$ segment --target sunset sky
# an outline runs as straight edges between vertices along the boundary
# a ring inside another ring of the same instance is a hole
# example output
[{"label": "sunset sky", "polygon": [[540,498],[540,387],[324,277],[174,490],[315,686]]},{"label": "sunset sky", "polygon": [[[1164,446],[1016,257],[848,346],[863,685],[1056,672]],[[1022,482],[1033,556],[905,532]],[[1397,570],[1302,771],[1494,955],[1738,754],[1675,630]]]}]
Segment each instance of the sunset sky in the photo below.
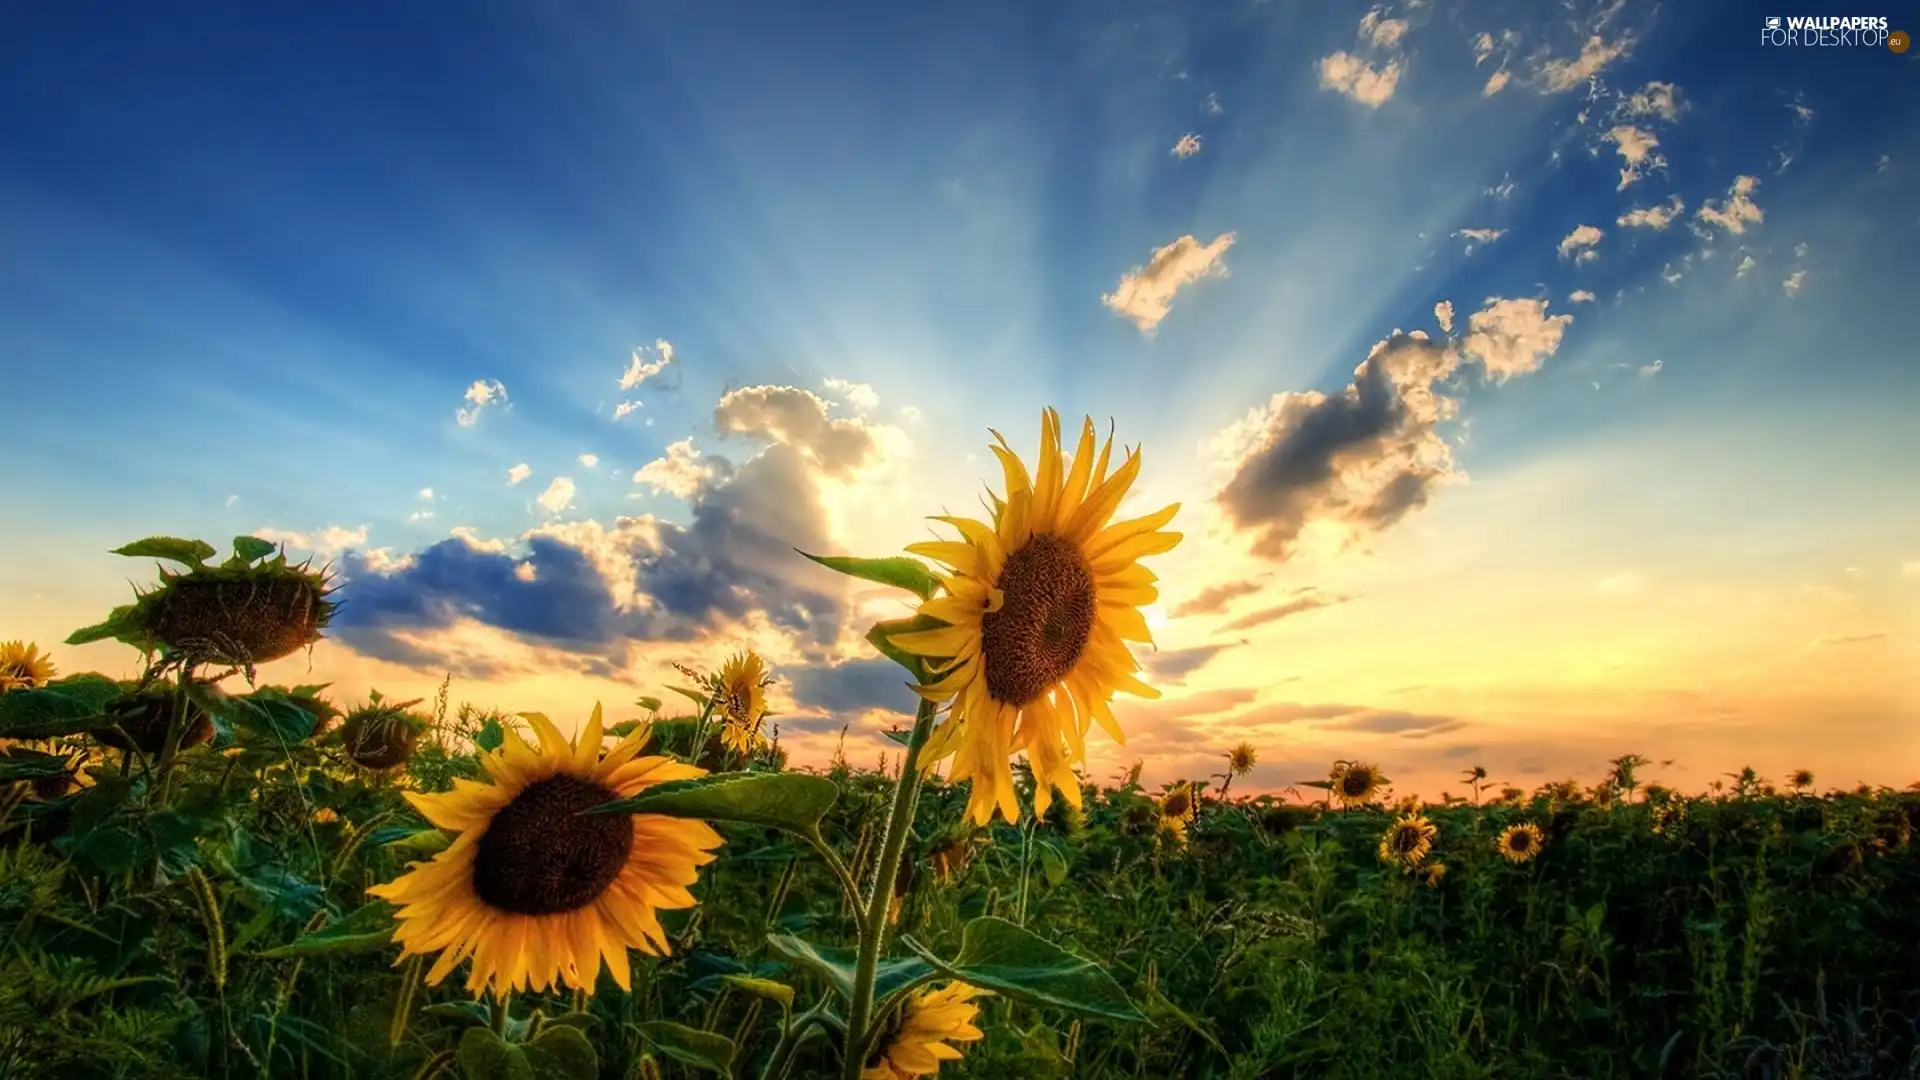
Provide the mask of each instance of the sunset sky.
[{"label": "sunset sky", "polygon": [[[337,698],[425,696],[450,671],[455,700],[580,718],[599,699],[614,713],[746,645],[771,659],[782,741],[802,764],[824,762],[846,724],[849,756],[871,762],[913,696],[861,636],[903,601],[810,566],[791,549],[889,556],[998,487],[988,428],[1032,460],[1045,405],[1144,447],[1145,471],[1123,517],[1181,501],[1146,665],[1161,701],[1123,700],[1124,749],[1096,737],[1088,774],[1103,781],[1139,760],[1149,783],[1206,775],[1242,739],[1262,754],[1248,789],[1274,790],[1356,757],[1431,798],[1474,762],[1518,786],[1598,772],[1619,753],[1673,761],[1649,778],[1693,789],[1748,764],[1773,777],[1805,766],[1825,785],[1920,780],[1920,293],[1920,51],[1764,47],[1753,5],[1171,2],[458,4],[420,1],[307,7],[196,3],[139,24],[101,3],[15,5],[0,33],[0,637],[39,640],[63,670],[134,671],[128,648],[59,645],[153,573],[107,551],[141,535],[266,536],[335,565],[346,603],[325,644],[262,670],[269,682],[333,681]],[[1896,14],[1810,5],[1781,14]]]}]

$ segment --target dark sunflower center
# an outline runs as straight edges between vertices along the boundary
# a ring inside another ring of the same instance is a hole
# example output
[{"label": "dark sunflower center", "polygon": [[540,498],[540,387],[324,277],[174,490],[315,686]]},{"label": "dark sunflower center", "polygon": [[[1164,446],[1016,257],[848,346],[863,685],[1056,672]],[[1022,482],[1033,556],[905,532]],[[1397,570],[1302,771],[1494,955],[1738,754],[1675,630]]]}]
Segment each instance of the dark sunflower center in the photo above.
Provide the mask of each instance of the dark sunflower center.
[{"label": "dark sunflower center", "polygon": [[1009,556],[996,583],[1005,594],[1002,609],[984,614],[982,622],[982,652],[988,690],[996,701],[1022,706],[1038,698],[1073,669],[1090,639],[1095,615],[1095,589],[1091,571],[1074,542],[1051,535],[1035,535],[1027,545]]},{"label": "dark sunflower center", "polygon": [[1372,774],[1364,770],[1353,770],[1348,772],[1342,777],[1341,788],[1343,794],[1352,797],[1358,797],[1366,795],[1372,788]]},{"label": "dark sunflower center", "polygon": [[1402,827],[1397,829],[1393,841],[1393,849],[1398,853],[1403,855],[1410,854],[1418,848],[1422,837],[1420,831],[1413,827]]},{"label": "dark sunflower center", "polygon": [[1511,835],[1509,843],[1510,848],[1515,851],[1526,851],[1531,845],[1531,835],[1525,832],[1517,832]]},{"label": "dark sunflower center", "polygon": [[558,914],[580,909],[598,898],[621,872],[631,852],[634,834],[631,818],[620,814],[584,815],[580,812],[616,799],[612,789],[563,773],[529,785],[495,815],[478,843],[473,872],[474,890],[481,900],[497,909],[530,916]]}]

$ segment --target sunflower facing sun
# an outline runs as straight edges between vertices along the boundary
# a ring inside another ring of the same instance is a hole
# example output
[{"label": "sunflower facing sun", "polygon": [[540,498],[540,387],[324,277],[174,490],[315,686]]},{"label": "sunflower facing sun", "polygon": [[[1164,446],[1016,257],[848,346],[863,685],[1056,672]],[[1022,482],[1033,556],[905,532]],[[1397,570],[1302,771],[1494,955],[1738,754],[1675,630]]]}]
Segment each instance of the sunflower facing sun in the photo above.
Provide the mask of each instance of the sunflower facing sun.
[{"label": "sunflower facing sun", "polygon": [[406,955],[440,952],[425,981],[435,986],[465,959],[473,962],[466,989],[475,993],[570,987],[592,994],[603,960],[620,988],[630,989],[629,949],[664,956],[669,947],[657,910],[692,907],[696,899],[686,890],[723,840],[707,823],[652,815],[585,815],[581,812],[667,781],[704,776],[706,771],[665,757],[638,757],[651,733],[644,725],[602,755],[602,714],[599,705],[573,744],[543,714],[523,713],[538,737],[537,748],[514,736],[481,760],[486,780],[456,780],[454,790],[441,794],[407,793],[406,797],[434,826],[459,834],[445,850],[369,893],[399,905],[394,939]]},{"label": "sunflower facing sun", "polygon": [[55,676],[55,668],[49,656],[41,652],[35,644],[15,640],[0,643],[0,692],[16,689],[33,689],[43,686]]},{"label": "sunflower facing sun", "polygon": [[1180,508],[1177,503],[1140,518],[1107,524],[1142,468],[1139,450],[1126,451],[1124,462],[1109,476],[1112,437],[1096,450],[1094,427],[1087,418],[1072,457],[1063,454],[1059,415],[1045,410],[1037,474],[1032,475],[998,432],[990,448],[1002,464],[1008,494],[992,500],[992,522],[938,516],[959,531],[961,540],[915,543],[906,550],[946,565],[942,593],[920,606],[919,613],[950,624],[943,628],[894,636],[891,642],[908,653],[938,661],[922,696],[953,705],[926,747],[927,764],[954,756],[951,779],[972,781],[968,813],[984,826],[997,810],[1010,823],[1021,815],[1009,763],[1011,755],[1025,750],[1035,778],[1034,811],[1044,816],[1057,788],[1071,805],[1080,806],[1081,786],[1071,767],[1085,758],[1085,736],[1095,722],[1119,744],[1125,739],[1109,705],[1117,690],[1155,699],[1160,693],[1134,676],[1139,666],[1125,644],[1153,640],[1141,608],[1157,601],[1156,577],[1137,560],[1173,549],[1182,534],[1162,531]]},{"label": "sunflower facing sun", "polygon": [[1497,838],[1497,846],[1502,856],[1516,865],[1536,858],[1544,844],[1544,833],[1538,826],[1530,822],[1524,822],[1506,828]]},{"label": "sunflower facing sun", "polygon": [[772,680],[761,657],[750,650],[731,657],[711,681],[716,697],[716,711],[722,722],[720,736],[723,745],[730,751],[745,756],[764,742],[761,726],[766,714],[765,688]]},{"label": "sunflower facing sun", "polygon": [[1396,821],[1381,838],[1378,849],[1379,858],[1383,861],[1410,871],[1423,862],[1432,849],[1438,828],[1423,815],[1409,812]]}]

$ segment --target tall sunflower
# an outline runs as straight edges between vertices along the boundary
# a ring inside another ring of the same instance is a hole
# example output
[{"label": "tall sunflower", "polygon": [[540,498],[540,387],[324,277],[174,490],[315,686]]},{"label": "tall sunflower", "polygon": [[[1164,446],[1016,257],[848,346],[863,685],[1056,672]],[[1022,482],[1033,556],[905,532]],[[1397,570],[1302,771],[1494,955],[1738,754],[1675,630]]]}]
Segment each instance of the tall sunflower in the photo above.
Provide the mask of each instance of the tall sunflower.
[{"label": "tall sunflower", "polygon": [[37,644],[16,640],[0,643],[0,693],[15,689],[35,689],[44,685],[53,678],[56,672],[50,657],[39,650]]},{"label": "tall sunflower", "polygon": [[1421,814],[1410,813],[1397,820],[1382,836],[1378,851],[1382,861],[1411,870],[1423,861],[1430,852],[1438,828]]},{"label": "tall sunflower", "polygon": [[1228,766],[1230,774],[1235,777],[1243,776],[1249,773],[1257,762],[1257,750],[1250,742],[1242,742],[1234,747],[1228,754]]},{"label": "tall sunflower", "polygon": [[1526,862],[1536,857],[1544,845],[1544,834],[1538,826],[1529,821],[1507,827],[1497,838],[1497,845],[1503,857],[1516,864]]},{"label": "tall sunflower", "polygon": [[947,1043],[977,1041],[984,1033],[974,1025],[980,1008],[970,1001],[988,992],[963,983],[954,982],[937,991],[920,990],[911,997],[878,1059],[864,1068],[861,1074],[862,1080],[909,1080],[913,1077],[937,1074],[942,1061],[959,1060],[963,1052]]},{"label": "tall sunflower", "polygon": [[1376,765],[1359,762],[1342,761],[1335,764],[1330,773],[1333,794],[1345,805],[1357,805],[1366,803],[1377,794],[1386,781]]},{"label": "tall sunflower", "polygon": [[1155,699],[1160,693],[1134,676],[1140,668],[1125,644],[1153,640],[1140,608],[1157,601],[1156,577],[1137,560],[1173,549],[1182,534],[1163,531],[1180,507],[1176,503],[1144,517],[1108,524],[1142,467],[1139,450],[1128,450],[1121,466],[1109,475],[1112,437],[1096,450],[1093,422],[1086,419],[1074,454],[1063,454],[1059,415],[1045,409],[1037,474],[1031,474],[997,431],[991,449],[1003,466],[1007,497],[992,499],[992,522],[940,516],[962,539],[913,544],[907,550],[946,565],[942,593],[920,606],[919,613],[949,624],[940,629],[894,636],[892,643],[908,653],[937,660],[932,683],[919,689],[928,700],[953,703],[925,751],[928,764],[953,756],[952,779],[972,781],[968,812],[983,826],[997,811],[1011,823],[1021,814],[1009,765],[1011,755],[1025,750],[1035,778],[1035,813],[1044,815],[1057,788],[1072,805],[1080,806],[1081,788],[1071,766],[1085,759],[1085,735],[1095,722],[1119,744],[1125,739],[1109,705],[1117,690]]},{"label": "tall sunflower", "polygon": [[429,862],[416,864],[394,881],[368,891],[400,906],[394,938],[407,954],[440,952],[426,979],[434,986],[468,958],[473,962],[466,988],[478,995],[490,986],[498,993],[566,985],[592,994],[603,960],[621,989],[630,988],[629,949],[665,956],[669,944],[656,912],[696,904],[688,889],[723,839],[704,822],[649,815],[586,815],[581,812],[663,782],[703,776],[704,770],[660,756],[639,757],[651,731],[643,725],[602,755],[602,714],[599,705],[573,744],[543,714],[523,713],[538,736],[537,748],[514,736],[481,759],[485,780],[456,780],[454,790],[443,794],[407,793],[407,798],[434,826],[460,834]]},{"label": "tall sunflower", "polygon": [[728,750],[744,756],[765,741],[760,732],[766,709],[765,688],[772,680],[763,660],[757,653],[748,650],[729,659],[710,682],[716,695],[716,711],[721,719],[720,741]]}]

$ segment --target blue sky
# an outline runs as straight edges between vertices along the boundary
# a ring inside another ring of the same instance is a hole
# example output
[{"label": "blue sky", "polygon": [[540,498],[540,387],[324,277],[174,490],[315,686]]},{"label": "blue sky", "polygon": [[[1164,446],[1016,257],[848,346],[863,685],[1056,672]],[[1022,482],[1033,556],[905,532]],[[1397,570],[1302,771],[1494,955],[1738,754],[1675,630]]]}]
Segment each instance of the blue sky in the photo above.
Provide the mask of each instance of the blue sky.
[{"label": "blue sky", "polygon": [[[7,521],[0,523],[0,635],[59,641],[145,573],[102,552],[146,533],[270,535],[334,561],[350,579],[339,638],[304,660],[352,693],[456,678],[484,703],[558,711],[648,691],[671,660],[705,663],[752,642],[788,674],[782,703],[801,742],[866,718],[898,681],[857,655],[863,620],[889,603],[791,564],[790,545],[886,553],[926,533],[921,515],[974,506],[994,426],[1030,455],[1040,407],[1093,416],[1148,449],[1141,501],[1181,499],[1188,542],[1166,562],[1161,647],[1189,662],[1123,752],[1171,779],[1243,732],[1269,743],[1273,771],[1363,753],[1423,778],[1477,754],[1527,777],[1597,766],[1598,756],[1674,739],[1703,778],[1761,752],[1776,770],[1811,761],[1887,783],[1885,731],[1913,729],[1920,587],[1920,375],[1908,317],[1920,250],[1920,59],[1878,47],[1767,49],[1747,5],[1307,4],[1229,2],[901,5],[393,3],[296,12],[209,3],[137,23],[101,4],[32,5],[7,14],[0,38],[0,450]],[[1374,397],[1338,404],[1372,349],[1402,328],[1447,346],[1385,350]],[[125,665],[107,645],[62,654],[68,668]],[[1824,4],[1778,14],[1902,15]],[[1225,629],[1299,597],[1298,613]]]}]

